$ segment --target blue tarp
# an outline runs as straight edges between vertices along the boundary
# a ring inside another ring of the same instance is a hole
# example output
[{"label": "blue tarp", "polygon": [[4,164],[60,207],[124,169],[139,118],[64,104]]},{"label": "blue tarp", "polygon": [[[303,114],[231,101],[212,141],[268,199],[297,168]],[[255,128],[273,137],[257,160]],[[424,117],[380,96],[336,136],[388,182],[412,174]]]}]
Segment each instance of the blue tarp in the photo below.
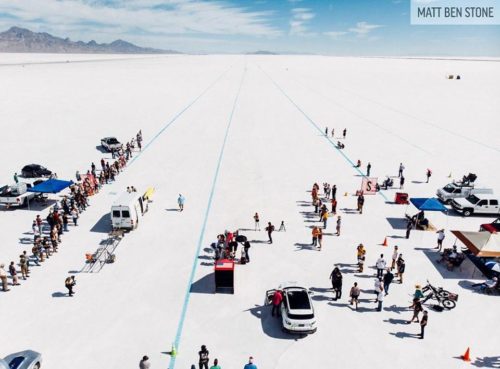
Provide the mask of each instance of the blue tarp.
[{"label": "blue tarp", "polygon": [[447,208],[444,206],[442,204],[438,199],[434,198],[411,198],[410,201],[417,209],[425,211],[447,211]]},{"label": "blue tarp", "polygon": [[31,192],[40,193],[57,193],[73,184],[73,182],[71,181],[67,181],[55,179],[50,179],[48,180],[43,182],[27,190],[27,191]]}]

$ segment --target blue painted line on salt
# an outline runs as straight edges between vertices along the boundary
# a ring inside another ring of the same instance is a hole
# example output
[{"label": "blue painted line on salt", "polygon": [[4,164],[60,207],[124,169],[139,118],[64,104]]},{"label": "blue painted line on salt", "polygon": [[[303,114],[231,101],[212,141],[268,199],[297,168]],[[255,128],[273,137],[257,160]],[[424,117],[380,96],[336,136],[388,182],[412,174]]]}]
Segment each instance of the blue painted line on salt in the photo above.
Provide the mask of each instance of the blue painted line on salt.
[{"label": "blue painted line on salt", "polygon": [[[325,135],[321,128],[316,124],[313,119],[308,116],[295,102],[292,98],[290,98],[282,88],[259,66],[258,66],[261,71],[268,77],[277,88],[289,101],[306,119],[313,127],[317,129],[339,154],[341,154],[346,161],[364,178],[368,178],[354,163],[343,151],[339,149],[329,137]],[[383,193],[379,191],[378,194],[383,197],[385,201],[388,201],[387,197]]]},{"label": "blue painted line on salt", "polygon": [[[246,66],[245,68],[240,83],[232,108],[229,118],[228,124],[226,128],[224,139],[221,148],[218,159],[217,164],[212,183],[211,191],[209,197],[201,230],[196,251],[194,257],[191,271],[187,286],[183,305],[175,339],[174,344],[177,350],[179,349],[183,328],[190,299],[190,294],[191,286],[193,282],[198,263],[198,258],[205,233],[207,221],[209,216],[215,191],[217,181],[229,132],[233,121],[233,117],[240,94],[246,72]],[[168,369],[175,369],[176,358],[175,356],[171,356]]]}]

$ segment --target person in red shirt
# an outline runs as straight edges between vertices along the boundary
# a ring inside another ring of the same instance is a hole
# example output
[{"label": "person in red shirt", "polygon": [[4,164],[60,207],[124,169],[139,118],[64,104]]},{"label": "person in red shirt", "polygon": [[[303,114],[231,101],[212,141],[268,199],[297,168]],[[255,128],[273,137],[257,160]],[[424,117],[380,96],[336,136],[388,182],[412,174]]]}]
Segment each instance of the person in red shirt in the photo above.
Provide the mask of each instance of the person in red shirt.
[{"label": "person in red shirt", "polygon": [[273,296],[272,301],[272,306],[273,304],[272,311],[272,316],[275,316],[275,311],[276,313],[276,317],[279,317],[280,315],[280,308],[283,298],[282,292],[280,290],[276,290]]}]

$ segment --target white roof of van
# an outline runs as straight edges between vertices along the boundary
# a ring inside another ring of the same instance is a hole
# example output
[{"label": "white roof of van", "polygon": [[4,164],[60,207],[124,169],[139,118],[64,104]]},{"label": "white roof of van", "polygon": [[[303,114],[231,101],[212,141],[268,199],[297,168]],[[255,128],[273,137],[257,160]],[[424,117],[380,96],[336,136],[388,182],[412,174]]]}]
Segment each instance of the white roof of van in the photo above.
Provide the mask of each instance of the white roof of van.
[{"label": "white roof of van", "polygon": [[135,201],[141,196],[138,192],[134,192],[128,193],[130,192],[124,192],[113,202],[112,206],[117,206],[128,205]]}]

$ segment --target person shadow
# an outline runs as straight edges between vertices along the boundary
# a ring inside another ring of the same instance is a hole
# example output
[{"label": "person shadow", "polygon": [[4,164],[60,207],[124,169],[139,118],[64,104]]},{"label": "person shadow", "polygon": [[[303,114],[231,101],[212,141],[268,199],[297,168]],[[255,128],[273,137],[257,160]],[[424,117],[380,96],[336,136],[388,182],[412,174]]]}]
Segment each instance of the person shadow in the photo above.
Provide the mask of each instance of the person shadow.
[{"label": "person shadow", "polygon": [[52,297],[56,298],[57,297],[64,297],[68,296],[68,294],[63,292],[54,292],[53,294],[52,292]]}]

